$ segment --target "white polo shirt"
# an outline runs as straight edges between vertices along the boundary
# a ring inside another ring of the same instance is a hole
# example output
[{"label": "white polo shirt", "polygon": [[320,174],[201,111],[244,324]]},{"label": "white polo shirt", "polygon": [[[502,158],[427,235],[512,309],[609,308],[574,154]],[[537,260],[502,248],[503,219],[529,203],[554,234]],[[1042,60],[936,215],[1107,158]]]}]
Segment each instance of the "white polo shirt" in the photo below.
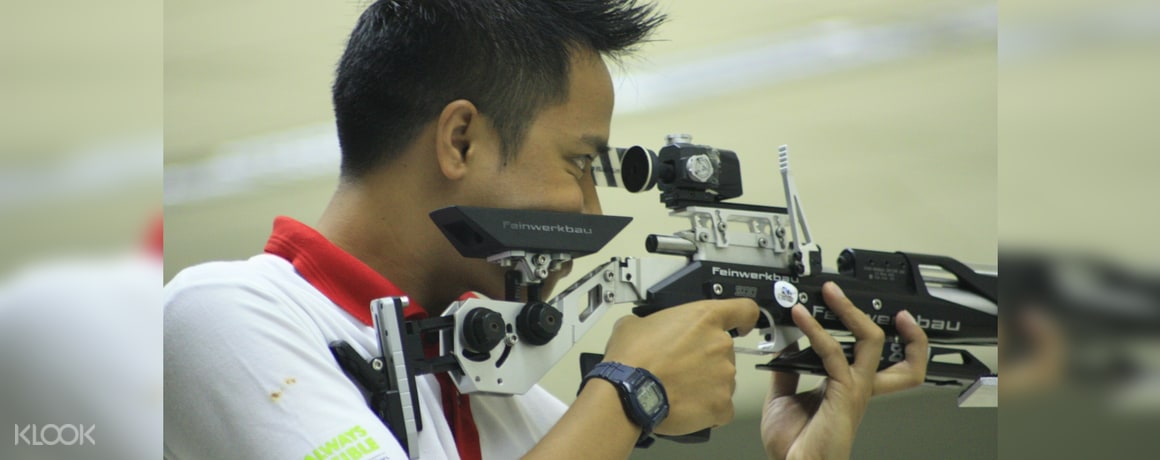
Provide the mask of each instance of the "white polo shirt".
[{"label": "white polo shirt", "polygon": [[[390,431],[368,407],[363,395],[333,358],[327,344],[338,339],[347,342],[366,359],[379,355],[374,329],[369,324],[369,303],[374,298],[403,294],[388,281],[307,226],[289,218],[278,217],[265,253],[244,261],[207,263],[183,270],[164,289],[165,376],[164,454],[167,459],[405,459],[406,455]],[[539,386],[520,396],[459,395],[452,385],[444,390],[435,376],[425,375],[416,378],[423,429],[417,438],[420,459],[516,459],[531,449],[562,416],[567,406]],[[423,310],[414,304],[406,313],[409,318]],[[479,432],[477,443],[469,425]]]}]

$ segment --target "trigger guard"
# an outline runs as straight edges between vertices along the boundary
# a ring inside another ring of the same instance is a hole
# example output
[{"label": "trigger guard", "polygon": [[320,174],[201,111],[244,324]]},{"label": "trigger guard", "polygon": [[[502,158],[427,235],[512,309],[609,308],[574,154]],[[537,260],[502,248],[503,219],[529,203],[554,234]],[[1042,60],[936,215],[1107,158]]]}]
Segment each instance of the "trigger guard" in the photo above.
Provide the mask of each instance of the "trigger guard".
[{"label": "trigger guard", "polygon": [[[774,324],[774,327],[760,329],[762,340],[758,345],[758,350],[764,353],[779,353],[795,343],[805,335],[800,329],[795,326],[780,326],[775,324],[770,317],[770,324]],[[762,312],[764,314],[769,314]]]}]

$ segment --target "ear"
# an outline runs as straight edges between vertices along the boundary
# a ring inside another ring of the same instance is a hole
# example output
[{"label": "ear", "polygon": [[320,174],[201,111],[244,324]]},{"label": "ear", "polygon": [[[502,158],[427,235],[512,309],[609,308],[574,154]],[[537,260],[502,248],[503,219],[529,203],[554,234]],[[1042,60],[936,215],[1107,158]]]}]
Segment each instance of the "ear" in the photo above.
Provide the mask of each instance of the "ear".
[{"label": "ear", "polygon": [[474,158],[473,148],[483,140],[479,139],[484,123],[478,110],[472,102],[462,99],[458,99],[447,104],[442,111],[436,125],[436,156],[442,172],[449,180],[460,180],[466,175],[470,163]]}]

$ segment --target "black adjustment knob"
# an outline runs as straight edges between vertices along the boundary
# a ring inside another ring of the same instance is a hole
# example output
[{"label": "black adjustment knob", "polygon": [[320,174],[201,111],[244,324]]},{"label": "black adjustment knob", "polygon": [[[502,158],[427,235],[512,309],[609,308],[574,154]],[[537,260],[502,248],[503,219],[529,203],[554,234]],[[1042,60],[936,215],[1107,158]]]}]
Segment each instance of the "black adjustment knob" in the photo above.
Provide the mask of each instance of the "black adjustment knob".
[{"label": "black adjustment knob", "polygon": [[486,308],[478,307],[467,313],[464,317],[465,324],[462,330],[464,348],[471,352],[478,353],[486,353],[500,343],[505,336],[505,323],[501,314]]},{"label": "black adjustment knob", "polygon": [[855,269],[855,254],[853,250],[849,249],[845,249],[840,254],[837,260],[838,269],[839,273],[844,275],[853,276]]},{"label": "black adjustment knob", "polygon": [[543,302],[529,302],[521,311],[516,319],[516,329],[523,341],[534,345],[544,345],[554,338],[560,330],[563,318],[559,310]]}]

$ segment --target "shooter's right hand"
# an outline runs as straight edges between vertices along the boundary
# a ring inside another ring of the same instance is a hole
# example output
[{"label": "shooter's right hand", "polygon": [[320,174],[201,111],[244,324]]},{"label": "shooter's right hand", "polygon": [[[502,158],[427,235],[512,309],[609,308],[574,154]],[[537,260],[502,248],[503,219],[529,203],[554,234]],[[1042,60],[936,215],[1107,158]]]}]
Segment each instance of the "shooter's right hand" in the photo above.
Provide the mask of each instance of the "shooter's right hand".
[{"label": "shooter's right hand", "polygon": [[734,415],[732,397],[736,385],[734,343],[729,331],[735,328],[742,337],[755,327],[760,310],[752,299],[739,298],[723,300],[704,300],[662,310],[646,317],[625,316],[618,321],[606,349],[605,359],[648,370],[660,380],[667,393],[670,406],[669,415],[655,430],[658,434],[681,435],[729,423]]}]

